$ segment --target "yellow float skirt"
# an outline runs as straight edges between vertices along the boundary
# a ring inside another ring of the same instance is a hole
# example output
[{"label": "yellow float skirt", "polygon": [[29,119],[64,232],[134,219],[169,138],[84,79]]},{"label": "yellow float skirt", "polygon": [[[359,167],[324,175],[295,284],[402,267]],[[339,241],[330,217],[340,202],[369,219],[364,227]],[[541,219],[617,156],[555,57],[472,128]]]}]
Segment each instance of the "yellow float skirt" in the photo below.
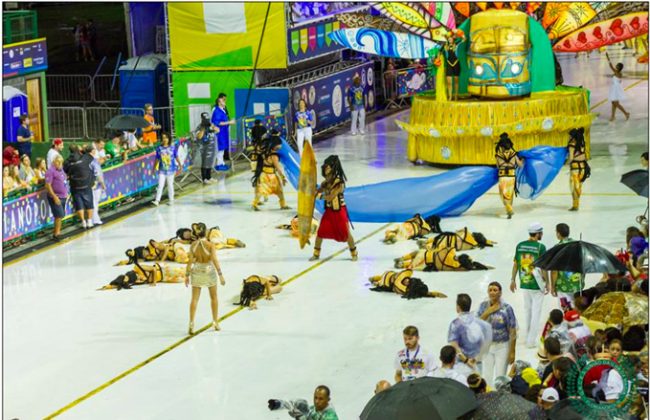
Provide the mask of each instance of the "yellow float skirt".
[{"label": "yellow float skirt", "polygon": [[535,93],[530,96],[508,100],[491,100],[474,98],[455,101],[436,100],[434,95],[423,94],[414,97],[409,122],[396,121],[399,127],[408,133],[407,158],[411,161],[421,160],[429,163],[461,165],[470,164],[495,165],[494,150],[500,134],[506,131],[510,136],[516,150],[523,150],[542,145],[560,147],[566,147],[569,137],[568,133],[572,128],[585,127],[584,135],[587,157],[590,153],[590,126],[596,115],[589,112],[588,91],[584,89],[565,87],[555,91]]}]

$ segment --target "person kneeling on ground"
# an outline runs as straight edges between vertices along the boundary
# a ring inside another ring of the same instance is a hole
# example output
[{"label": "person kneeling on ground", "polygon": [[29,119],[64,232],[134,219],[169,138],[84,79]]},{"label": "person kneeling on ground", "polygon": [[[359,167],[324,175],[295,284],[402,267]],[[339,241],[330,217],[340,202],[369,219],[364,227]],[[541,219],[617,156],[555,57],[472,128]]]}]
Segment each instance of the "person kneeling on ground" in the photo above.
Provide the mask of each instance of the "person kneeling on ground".
[{"label": "person kneeling on ground", "polygon": [[445,294],[438,292],[429,292],[427,285],[423,283],[420,279],[411,277],[413,272],[410,270],[405,270],[398,273],[392,271],[388,271],[380,275],[375,276],[368,278],[375,287],[370,289],[373,291],[393,292],[402,296],[402,298],[411,299],[426,297],[434,297],[447,298]]},{"label": "person kneeling on ground", "polygon": [[256,300],[264,295],[266,300],[272,300],[272,294],[277,294],[282,291],[281,280],[275,275],[268,276],[252,275],[243,280],[243,286],[239,302],[234,304],[247,307],[251,310],[257,309]]},{"label": "person kneeling on ground", "polygon": [[440,222],[440,218],[434,215],[425,219],[418,213],[411,218],[391,229],[386,229],[385,234],[384,243],[391,244],[396,243],[397,241],[414,239],[423,237],[430,233],[440,233],[441,231],[439,223]]}]

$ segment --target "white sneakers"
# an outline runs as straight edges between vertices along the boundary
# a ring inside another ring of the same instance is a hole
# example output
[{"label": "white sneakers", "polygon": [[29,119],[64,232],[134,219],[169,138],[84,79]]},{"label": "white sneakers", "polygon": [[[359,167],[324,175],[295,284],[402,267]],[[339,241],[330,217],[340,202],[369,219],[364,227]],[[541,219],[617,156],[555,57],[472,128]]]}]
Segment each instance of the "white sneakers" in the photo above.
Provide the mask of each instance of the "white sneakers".
[{"label": "white sneakers", "polygon": [[159,206],[159,202],[155,200],[154,199],[151,203],[155,206],[157,207]]}]

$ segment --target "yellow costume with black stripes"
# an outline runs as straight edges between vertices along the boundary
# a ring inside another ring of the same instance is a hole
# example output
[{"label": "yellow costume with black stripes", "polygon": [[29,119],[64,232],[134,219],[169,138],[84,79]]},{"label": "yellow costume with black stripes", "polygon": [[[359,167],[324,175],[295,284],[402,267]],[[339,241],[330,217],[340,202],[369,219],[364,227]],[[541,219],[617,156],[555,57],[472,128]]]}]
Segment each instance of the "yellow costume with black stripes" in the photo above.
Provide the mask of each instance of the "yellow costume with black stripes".
[{"label": "yellow costume with black stripes", "polygon": [[[462,228],[453,233],[449,232],[444,232],[433,238],[431,238],[418,242],[421,248],[431,249],[446,248],[453,248],[457,251],[466,250],[470,250],[487,246],[493,246],[496,242],[486,239],[481,233],[476,233],[476,238],[474,233],[470,232],[467,227]],[[480,238],[480,241],[476,239]]]},{"label": "yellow costume with black stripes", "polygon": [[392,229],[387,229],[385,233],[384,243],[394,243],[400,240],[405,240],[414,239],[429,234],[432,230],[430,226],[419,214],[411,218]]},{"label": "yellow costume with black stripes", "polygon": [[402,295],[406,293],[407,287],[405,280],[411,277],[413,273],[413,271],[409,269],[398,272],[390,271],[383,272],[383,274],[370,277],[369,279],[373,285],[379,288],[392,290],[395,293]]},{"label": "yellow costume with black stripes", "polygon": [[582,192],[582,185],[591,172],[588,164],[586,161],[586,156],[585,147],[577,148],[577,143],[575,139],[571,139],[568,144],[568,148],[573,148],[573,155],[569,156],[570,168],[570,175],[569,179],[570,189],[572,196],[572,206],[570,210],[575,211],[579,209],[580,199]]},{"label": "yellow costume with black stripes", "polygon": [[[504,150],[500,147],[494,156],[497,158],[498,182],[499,193],[501,197],[507,213],[509,217],[514,214],[513,207],[513,202],[515,187],[515,185],[516,152],[512,149]],[[500,158],[502,162],[498,162]]]}]

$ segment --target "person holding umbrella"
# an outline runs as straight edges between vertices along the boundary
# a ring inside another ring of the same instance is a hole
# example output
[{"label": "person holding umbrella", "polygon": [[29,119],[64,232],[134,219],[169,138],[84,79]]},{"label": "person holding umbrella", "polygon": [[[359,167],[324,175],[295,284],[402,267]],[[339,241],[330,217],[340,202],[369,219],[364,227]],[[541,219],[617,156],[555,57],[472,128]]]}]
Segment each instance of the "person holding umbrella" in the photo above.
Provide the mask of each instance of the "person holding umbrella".
[{"label": "person holding umbrella", "polygon": [[[579,273],[575,273],[568,271],[551,271],[551,284],[550,291],[553,297],[558,297],[560,301],[560,305],[564,312],[573,309],[574,303],[574,293],[581,292],[584,288],[584,281]],[[558,245],[574,241],[569,237],[570,231],[569,226],[564,223],[556,224],[556,235],[559,241]]]},{"label": "person holding umbrella", "polygon": [[520,287],[524,295],[524,304],[526,315],[526,326],[525,335],[527,348],[535,348],[537,339],[544,295],[548,292],[548,280],[546,271],[540,270],[533,265],[533,262],[546,252],[546,247],[540,242],[543,235],[543,227],[538,221],[530,225],[528,229],[529,235],[529,239],[521,242],[517,245],[513,263],[510,286],[510,290],[514,293],[517,288],[515,279],[518,272],[521,286]]}]

